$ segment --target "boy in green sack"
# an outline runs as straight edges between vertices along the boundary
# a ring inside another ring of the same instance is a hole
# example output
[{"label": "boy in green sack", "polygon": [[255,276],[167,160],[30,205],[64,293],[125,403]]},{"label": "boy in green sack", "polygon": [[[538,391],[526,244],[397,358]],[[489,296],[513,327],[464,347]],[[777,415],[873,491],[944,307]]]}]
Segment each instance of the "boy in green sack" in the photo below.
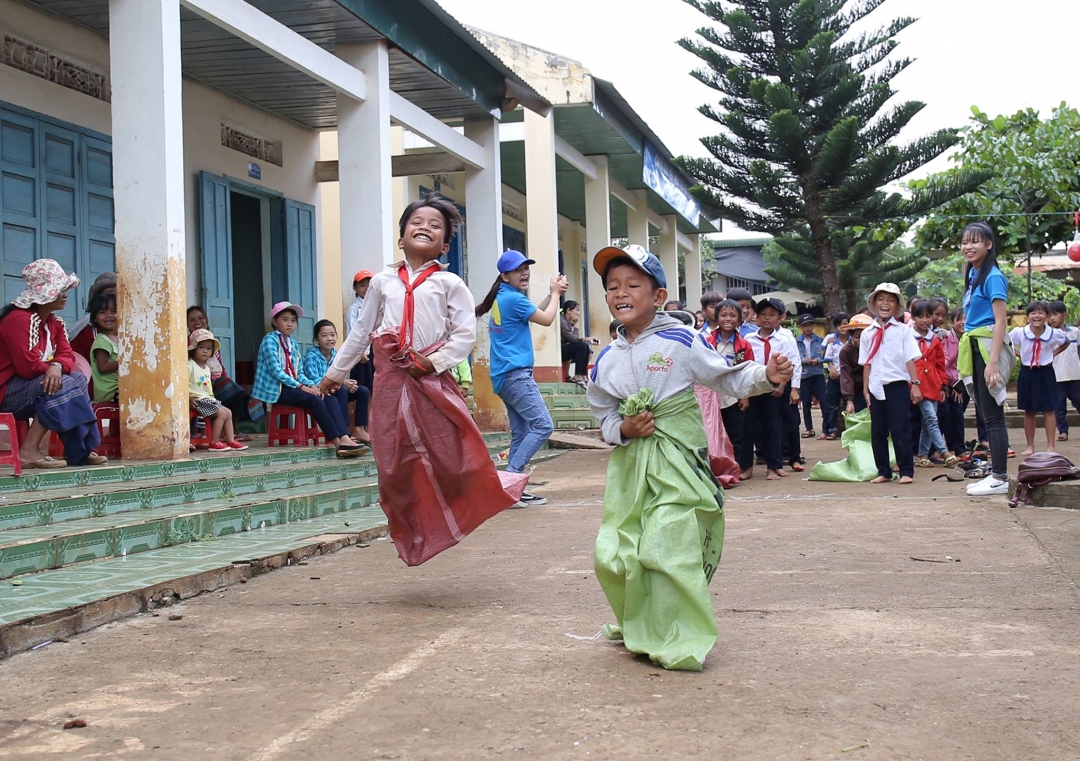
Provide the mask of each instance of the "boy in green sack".
[{"label": "boy in green sack", "polygon": [[615,613],[617,624],[604,626],[605,636],[669,669],[698,670],[719,636],[707,587],[720,559],[724,531],[723,492],[708,464],[707,439],[694,390],[695,382],[735,399],[770,393],[792,378],[792,364],[783,354],[773,354],[767,366],[749,362],[733,367],[700,336],[673,317],[659,311],[667,299],[666,277],[657,257],[638,245],[608,247],[597,253],[592,264],[603,280],[609,310],[621,322],[616,340],[597,355],[587,396],[607,442],[617,446],[609,462],[603,517],[595,551],[596,574]]}]

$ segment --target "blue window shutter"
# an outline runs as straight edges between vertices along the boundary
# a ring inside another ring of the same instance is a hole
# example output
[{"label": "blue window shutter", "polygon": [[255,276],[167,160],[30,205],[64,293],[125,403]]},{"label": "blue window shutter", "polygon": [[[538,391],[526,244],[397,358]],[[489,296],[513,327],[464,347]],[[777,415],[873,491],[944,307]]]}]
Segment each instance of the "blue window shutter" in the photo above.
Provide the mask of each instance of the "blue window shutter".
[{"label": "blue window shutter", "polygon": [[301,307],[306,315],[299,320],[297,329],[292,337],[300,345],[302,352],[313,343],[313,326],[318,319],[317,282],[316,210],[312,205],[285,199],[285,229],[287,264],[287,300]]},{"label": "blue window shutter", "polygon": [[[82,222],[79,181],[81,173],[79,150],[80,136],[75,132],[42,122],[39,132],[39,154],[41,161],[40,185],[42,218],[42,257],[54,259],[68,272],[79,272],[79,239]],[[85,288],[81,287],[76,298],[69,298],[65,308],[57,313],[70,324],[74,322],[85,307],[85,296],[89,287],[88,283]]]},{"label": "blue window shutter", "polygon": [[221,344],[221,357],[226,370],[230,377],[234,377],[234,334],[233,275],[231,243],[230,189],[228,180],[205,172],[200,172],[200,240],[202,275],[202,305],[206,312],[210,329]]},{"label": "blue window shutter", "polygon": [[[81,151],[82,178],[81,195],[84,222],[81,226],[80,257],[78,273],[82,281],[81,292],[87,295],[94,280],[103,273],[115,271],[115,228],[112,167],[112,150],[110,142],[83,135]],[[80,299],[79,306],[85,308],[85,299]]]},{"label": "blue window shutter", "polygon": [[2,303],[10,303],[24,288],[21,272],[24,267],[41,256],[40,167],[38,145],[39,121],[6,110],[0,110],[0,252],[3,282]]}]

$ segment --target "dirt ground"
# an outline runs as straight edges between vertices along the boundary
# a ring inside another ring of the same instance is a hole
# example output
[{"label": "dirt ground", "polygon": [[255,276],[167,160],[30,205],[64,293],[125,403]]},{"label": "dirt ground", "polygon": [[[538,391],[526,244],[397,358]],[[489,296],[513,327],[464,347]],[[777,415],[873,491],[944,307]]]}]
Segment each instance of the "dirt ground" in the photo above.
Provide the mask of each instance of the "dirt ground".
[{"label": "dirt ground", "polygon": [[[147,614],[0,663],[0,759],[100,758],[165,759],[575,759],[682,758],[737,759],[1071,759],[1080,758],[1080,647],[1073,641],[1080,626],[1080,511],[1008,508],[1004,499],[968,499],[961,484],[932,483],[924,470],[913,487],[754,481],[730,492],[725,553],[712,587],[721,636],[702,673],[670,673],[593,636],[612,616],[592,571],[592,547],[600,516],[606,452],[572,452],[536,470],[549,505],[503,513],[452,550],[413,570],[401,564],[389,540],[353,548],[185,602],[181,621]],[[838,445],[812,442],[806,454],[834,460]],[[62,730],[69,718],[85,719],[86,728]],[[1080,446],[1069,443],[1063,451],[1076,461]]]}]

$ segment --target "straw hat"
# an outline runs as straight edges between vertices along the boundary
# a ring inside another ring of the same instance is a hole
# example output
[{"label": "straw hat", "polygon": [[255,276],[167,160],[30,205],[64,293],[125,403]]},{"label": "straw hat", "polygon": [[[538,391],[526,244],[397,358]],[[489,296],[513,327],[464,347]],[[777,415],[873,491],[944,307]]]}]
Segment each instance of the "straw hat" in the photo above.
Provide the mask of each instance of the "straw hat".
[{"label": "straw hat", "polygon": [[64,292],[79,285],[80,279],[73,274],[67,274],[59,263],[51,259],[39,259],[25,266],[22,271],[22,276],[28,287],[12,300],[15,306],[24,309],[36,304],[40,305],[52,303]]},{"label": "straw hat", "polygon": [[849,322],[841,327],[848,330],[865,329],[873,325],[873,319],[869,315],[861,314],[856,314],[851,318]]}]

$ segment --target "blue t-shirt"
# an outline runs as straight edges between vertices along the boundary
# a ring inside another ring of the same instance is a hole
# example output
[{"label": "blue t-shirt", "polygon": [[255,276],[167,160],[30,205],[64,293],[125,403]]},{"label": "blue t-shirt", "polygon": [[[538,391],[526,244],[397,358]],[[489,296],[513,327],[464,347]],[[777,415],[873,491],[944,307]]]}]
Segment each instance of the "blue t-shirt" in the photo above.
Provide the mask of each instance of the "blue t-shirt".
[{"label": "blue t-shirt", "polygon": [[489,323],[490,347],[490,376],[495,393],[500,392],[506,376],[511,370],[534,367],[534,354],[529,322],[530,317],[537,311],[537,307],[524,295],[507,283],[503,283],[492,307]]},{"label": "blue t-shirt", "polygon": [[969,285],[964,297],[965,319],[965,330],[969,330],[994,325],[992,302],[996,300],[1007,301],[1007,282],[1005,277],[997,267],[993,267],[988,273],[986,279],[978,289],[972,289],[971,285],[978,276],[978,270],[972,270]]}]

